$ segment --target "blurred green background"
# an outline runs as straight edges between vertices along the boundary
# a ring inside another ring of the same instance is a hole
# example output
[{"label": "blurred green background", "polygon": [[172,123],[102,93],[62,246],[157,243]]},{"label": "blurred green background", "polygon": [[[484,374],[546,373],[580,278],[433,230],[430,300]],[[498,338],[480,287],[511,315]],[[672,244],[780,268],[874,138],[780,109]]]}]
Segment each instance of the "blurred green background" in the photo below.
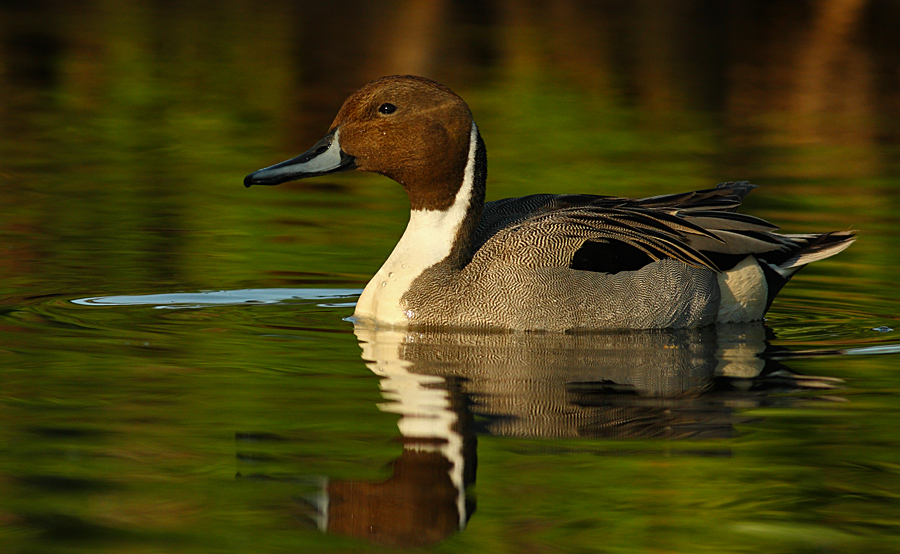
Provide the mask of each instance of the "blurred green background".
[{"label": "blurred green background", "polygon": [[[6,2],[0,20],[0,234],[0,286],[9,291],[43,282],[47,292],[124,293],[147,288],[223,288],[274,282],[291,273],[349,274],[362,283],[389,251],[406,215],[400,188],[375,176],[347,175],[269,190],[243,190],[239,182],[245,173],[304,151],[323,134],[344,98],[364,83],[385,74],[414,73],[440,80],[468,99],[488,145],[490,165],[489,197],[564,191],[643,195],[706,187],[724,180],[749,179],[764,186],[751,197],[749,208],[796,231],[854,228],[891,234],[896,220],[900,99],[898,3],[885,1],[765,2],[480,2],[422,1],[369,3],[340,0],[332,2]],[[848,256],[889,271],[897,263],[896,250],[875,239],[861,241]]]},{"label": "blurred green background", "polygon": [[[778,345],[793,349],[894,345],[900,321],[896,281],[900,168],[900,2],[886,0],[758,1],[294,1],[4,1],[0,1],[0,546],[4,552],[350,552],[391,550],[304,529],[292,510],[295,484],[235,480],[242,464],[236,433],[275,434],[286,442],[264,447],[274,472],[377,481],[391,474],[385,465],[400,455],[396,416],[381,411],[378,379],[362,364],[346,306],[303,300],[272,305],[166,310],[145,306],[98,308],[71,304],[83,297],[276,287],[360,289],[392,250],[409,211],[401,187],[377,175],[344,174],[272,188],[242,188],[243,175],[306,150],[323,135],[346,95],[382,74],[415,73],[443,82],[468,101],[488,147],[488,199],[542,192],[578,192],[634,196],[670,193],[744,179],[760,184],[743,209],[797,233],[856,228],[860,240],[840,257],[807,268],[781,293],[768,317]],[[846,389],[804,407],[749,407],[735,439],[689,443],[479,437],[478,510],[467,528],[434,548],[446,552],[890,552],[900,549],[896,422],[900,409],[896,358],[886,355],[810,358],[791,363],[792,370],[844,378]]]}]

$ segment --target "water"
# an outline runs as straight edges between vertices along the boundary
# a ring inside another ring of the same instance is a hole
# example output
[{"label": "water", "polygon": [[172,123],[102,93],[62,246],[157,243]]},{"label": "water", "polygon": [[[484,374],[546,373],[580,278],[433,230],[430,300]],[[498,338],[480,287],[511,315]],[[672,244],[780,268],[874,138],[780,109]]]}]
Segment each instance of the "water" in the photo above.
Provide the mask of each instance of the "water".
[{"label": "water", "polygon": [[[672,2],[664,8],[636,5],[401,3],[387,7],[347,1],[337,17],[324,3],[243,3],[165,5],[154,3],[0,6],[0,437],[0,552],[379,552],[418,547],[441,552],[893,552],[899,550],[900,297],[896,293],[898,188],[897,15],[889,3],[834,2],[801,9],[790,3]],[[860,238],[846,253],[803,270],[782,292],[763,324],[698,331],[545,335],[380,332],[348,322],[356,296],[393,246],[406,220],[405,198],[399,187],[376,175],[342,175],[272,188],[242,188],[245,173],[304,151],[321,136],[345,95],[373,77],[396,72],[424,73],[450,85],[469,101],[487,143],[490,163],[489,199],[547,191],[649,196],[705,187],[722,180],[749,179],[761,185],[744,207],[794,233],[855,228]]]}]

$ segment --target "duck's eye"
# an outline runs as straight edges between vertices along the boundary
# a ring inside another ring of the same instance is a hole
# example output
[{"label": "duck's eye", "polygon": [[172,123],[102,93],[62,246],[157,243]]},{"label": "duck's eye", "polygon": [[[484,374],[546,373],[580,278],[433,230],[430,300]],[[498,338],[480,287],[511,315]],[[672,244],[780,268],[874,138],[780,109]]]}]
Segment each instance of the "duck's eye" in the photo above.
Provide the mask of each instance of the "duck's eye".
[{"label": "duck's eye", "polygon": [[396,106],[390,103],[385,103],[379,106],[378,111],[382,114],[388,115],[394,113],[396,109]]}]

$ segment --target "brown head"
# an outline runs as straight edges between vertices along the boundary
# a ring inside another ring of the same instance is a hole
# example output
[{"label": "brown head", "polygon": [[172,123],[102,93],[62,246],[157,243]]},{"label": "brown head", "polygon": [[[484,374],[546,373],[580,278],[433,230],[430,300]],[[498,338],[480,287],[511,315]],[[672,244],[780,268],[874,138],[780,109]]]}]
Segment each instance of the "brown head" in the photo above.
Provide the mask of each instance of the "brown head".
[{"label": "brown head", "polygon": [[326,137],[305,153],[295,158],[255,172],[245,177],[244,184],[275,184],[308,177],[352,169],[382,174],[403,185],[409,196],[412,209],[446,209],[451,204],[462,182],[470,146],[473,119],[468,107],[462,99],[446,87],[428,79],[412,76],[389,76],[369,83],[351,95],[344,103],[333,122]]}]

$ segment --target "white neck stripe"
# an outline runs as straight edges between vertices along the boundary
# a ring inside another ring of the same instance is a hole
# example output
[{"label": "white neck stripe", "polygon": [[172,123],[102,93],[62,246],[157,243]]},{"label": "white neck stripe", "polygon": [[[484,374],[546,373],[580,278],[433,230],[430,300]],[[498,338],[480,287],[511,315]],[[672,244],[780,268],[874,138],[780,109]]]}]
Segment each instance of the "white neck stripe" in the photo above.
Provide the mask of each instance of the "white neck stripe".
[{"label": "white neck stripe", "polygon": [[471,128],[469,150],[463,181],[450,207],[445,210],[411,210],[408,226],[387,260],[367,285],[357,304],[355,315],[361,318],[372,318],[382,322],[402,325],[407,323],[409,316],[401,305],[401,299],[415,279],[430,267],[446,259],[451,253],[459,231],[468,214],[474,190],[478,131],[474,121]]}]

